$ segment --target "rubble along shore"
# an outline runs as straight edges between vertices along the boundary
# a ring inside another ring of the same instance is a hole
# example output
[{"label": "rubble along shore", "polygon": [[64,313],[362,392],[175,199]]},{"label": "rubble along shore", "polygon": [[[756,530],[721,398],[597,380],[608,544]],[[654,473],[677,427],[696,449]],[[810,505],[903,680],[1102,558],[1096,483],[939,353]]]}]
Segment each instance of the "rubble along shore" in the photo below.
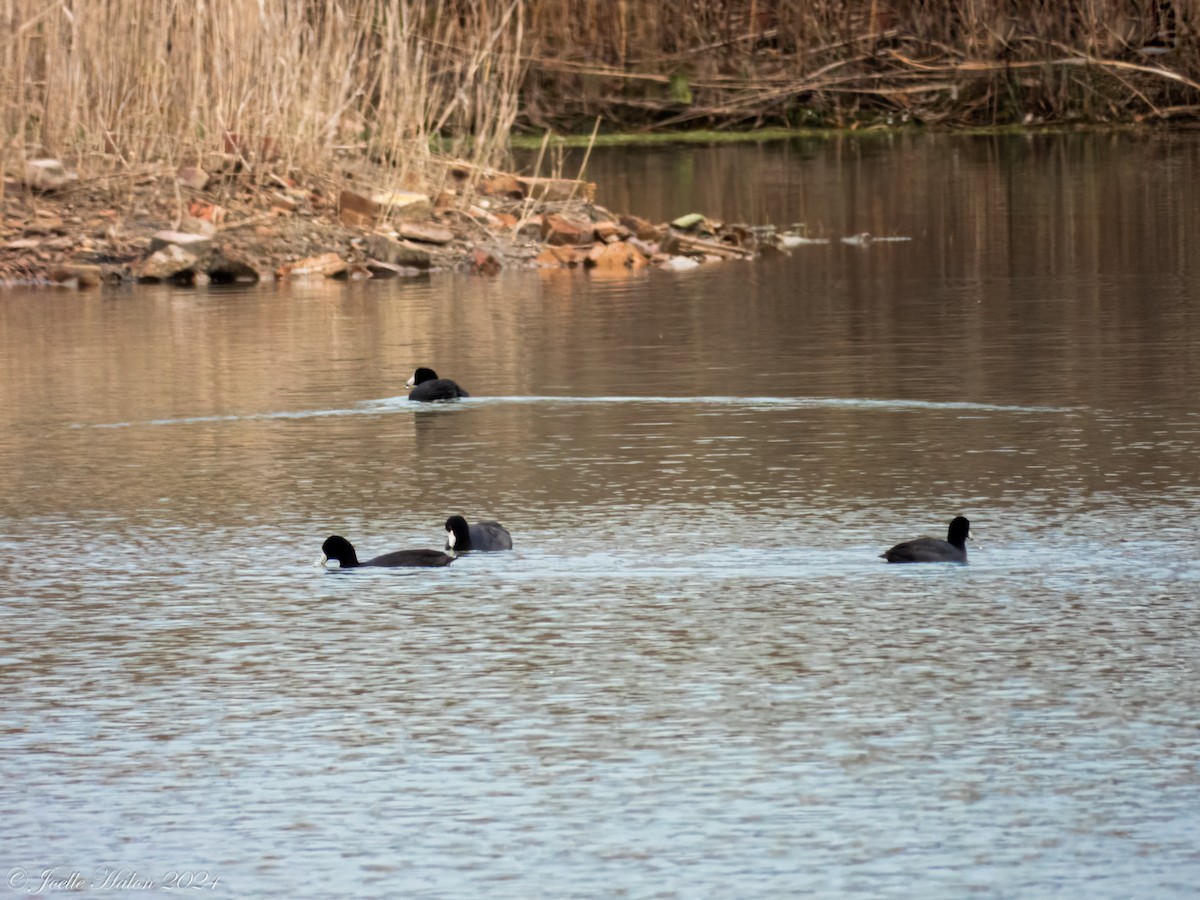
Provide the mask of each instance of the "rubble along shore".
[{"label": "rubble along shore", "polygon": [[0,285],[50,285],[79,288],[140,283],[189,285],[319,278],[353,279],[410,277],[436,271],[466,271],[487,275],[513,268],[594,268],[636,271],[654,266],[682,270],[709,262],[752,259],[784,248],[773,228],[723,224],[693,213],[664,224],[611,212],[594,203],[596,184],[573,179],[525,177],[462,166],[449,168],[449,186],[432,196],[419,190],[375,190],[359,185],[333,186],[261,169],[250,173],[229,161],[227,169],[209,172],[194,165],[123,175],[81,180],[58,160],[29,161],[23,180],[6,179],[0,215]]}]

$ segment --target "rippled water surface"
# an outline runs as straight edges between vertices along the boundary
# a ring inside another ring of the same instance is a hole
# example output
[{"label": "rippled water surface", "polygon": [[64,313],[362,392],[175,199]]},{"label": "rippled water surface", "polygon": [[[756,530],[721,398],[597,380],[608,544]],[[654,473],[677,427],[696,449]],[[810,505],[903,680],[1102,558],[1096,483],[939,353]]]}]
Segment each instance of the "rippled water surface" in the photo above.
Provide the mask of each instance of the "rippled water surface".
[{"label": "rippled water surface", "polygon": [[[661,219],[697,208],[757,222],[800,223],[831,242],[801,247],[786,259],[617,278],[565,272],[234,290],[0,293],[0,689],[0,866],[10,889],[104,887],[104,876],[211,883],[224,895],[579,897],[982,896],[1189,897],[1200,882],[1200,278],[1200,141],[1190,137],[876,140],[595,153],[590,166],[604,204]],[[513,553],[461,556],[449,569],[325,572],[311,565],[326,535],[345,534],[365,557],[401,547],[441,546],[446,515],[501,519],[514,535]],[[877,555],[896,541],[944,529],[961,512],[974,523],[969,566],[887,566]],[[431,407],[407,403],[402,384],[419,363],[461,382],[472,398]],[[839,238],[864,232],[912,239],[850,246]]]}]

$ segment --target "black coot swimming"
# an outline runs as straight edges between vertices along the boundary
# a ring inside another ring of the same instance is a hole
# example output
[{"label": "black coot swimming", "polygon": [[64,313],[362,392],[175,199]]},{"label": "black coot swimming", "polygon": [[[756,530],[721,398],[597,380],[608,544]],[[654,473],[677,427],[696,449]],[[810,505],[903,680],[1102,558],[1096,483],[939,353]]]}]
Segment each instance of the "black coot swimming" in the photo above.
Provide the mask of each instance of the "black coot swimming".
[{"label": "black coot swimming", "polygon": [[407,399],[422,402],[429,402],[469,397],[468,392],[462,389],[457,383],[450,379],[439,378],[434,370],[424,367],[416,368],[414,373],[406,383],[407,387],[412,388]]},{"label": "black coot swimming", "polygon": [[469,525],[462,515],[453,515],[447,519],[445,526],[447,533],[446,549],[458,552],[477,551],[494,551],[511,550],[513,546],[510,533],[499,523],[494,521],[477,522]]},{"label": "black coot swimming", "polygon": [[363,562],[358,561],[355,549],[349,541],[343,537],[334,535],[327,538],[322,547],[322,557],[318,562],[323,565],[330,560],[337,560],[341,568],[370,567],[433,567],[449,565],[455,557],[438,550],[426,549],[413,549],[396,551],[378,556]]},{"label": "black coot swimming", "polygon": [[950,522],[946,541],[930,537],[923,537],[900,543],[892,547],[880,556],[890,563],[913,563],[942,562],[967,563],[966,541],[970,536],[970,524],[967,518],[960,516]]}]

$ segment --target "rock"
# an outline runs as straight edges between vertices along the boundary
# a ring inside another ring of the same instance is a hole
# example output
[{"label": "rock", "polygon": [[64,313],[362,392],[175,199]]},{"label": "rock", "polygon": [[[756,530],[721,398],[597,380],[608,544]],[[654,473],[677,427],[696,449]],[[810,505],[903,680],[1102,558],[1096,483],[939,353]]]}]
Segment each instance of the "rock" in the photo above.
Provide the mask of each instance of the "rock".
[{"label": "rock", "polygon": [[205,190],[210,180],[210,175],[203,169],[198,166],[191,165],[182,167],[178,170],[176,178],[180,185],[199,191]]},{"label": "rock", "polygon": [[674,271],[687,271],[699,267],[700,263],[696,260],[689,257],[679,256],[670,256],[661,264],[661,268]]},{"label": "rock", "polygon": [[342,273],[347,269],[348,265],[337,253],[329,252],[318,256],[306,258],[290,264],[280,267],[280,274],[295,277],[315,276],[334,277]]},{"label": "rock", "polygon": [[477,249],[473,251],[471,261],[472,271],[478,274],[489,275],[496,275],[501,271],[502,266],[498,259],[491,253],[482,249]]},{"label": "rock", "polygon": [[197,256],[176,244],[167,244],[151,254],[135,272],[139,281],[190,280],[193,271],[198,262]]},{"label": "rock", "polygon": [[682,231],[711,234],[713,230],[707,221],[706,217],[698,213],[693,213],[682,216],[671,222],[671,226]]},{"label": "rock", "polygon": [[256,283],[263,279],[256,267],[246,260],[225,250],[221,250],[214,254],[206,268],[206,273],[210,281],[218,284],[241,283]]},{"label": "rock", "polygon": [[659,251],[659,244],[655,241],[651,242],[643,241],[636,237],[628,237],[627,242],[648,258],[655,256]]},{"label": "rock", "polygon": [[217,231],[216,224],[210,220],[196,218],[190,215],[186,215],[180,218],[180,229],[185,229],[187,233],[199,235],[211,238],[216,235]]},{"label": "rock", "polygon": [[430,223],[407,222],[400,222],[396,229],[399,235],[403,238],[420,242],[438,245],[445,245],[454,240],[454,232],[448,228]]},{"label": "rock", "polygon": [[361,263],[348,263],[346,267],[342,271],[335,273],[332,277],[338,280],[359,281],[365,280],[373,277],[369,266]]},{"label": "rock", "polygon": [[590,241],[591,227],[572,221],[557,213],[552,213],[543,216],[542,238],[548,245],[557,246],[578,245]]},{"label": "rock", "polygon": [[79,264],[64,264],[53,269],[49,275],[53,282],[62,286],[83,289],[100,287],[104,280],[104,272],[99,266]]},{"label": "rock", "polygon": [[375,194],[371,198],[377,209],[388,217],[411,220],[428,218],[432,211],[432,204],[428,196],[422,193],[407,191],[389,191]]},{"label": "rock", "polygon": [[637,270],[643,268],[648,264],[645,256],[630,244],[620,241],[610,244],[598,244],[587,254],[585,265],[598,268],[624,268],[632,270]]},{"label": "rock", "polygon": [[585,256],[582,252],[572,247],[557,247],[551,246],[545,248],[535,259],[535,265],[544,268],[576,267]]},{"label": "rock", "polygon": [[151,238],[149,249],[152,253],[171,246],[177,247],[189,253],[195,258],[199,258],[210,252],[212,245],[212,238],[208,235],[167,230],[156,232]]},{"label": "rock", "polygon": [[376,204],[369,198],[348,190],[343,190],[339,196],[339,219],[343,225],[354,227],[370,227],[374,224],[377,213]]},{"label": "rock", "polygon": [[593,225],[593,232],[596,240],[605,243],[611,243],[631,237],[629,229],[619,223],[605,220],[598,222]]},{"label": "rock", "polygon": [[411,277],[423,274],[422,270],[409,266],[399,266],[376,260],[368,260],[365,264],[367,270],[373,278]]},{"label": "rock", "polygon": [[484,177],[479,182],[477,188],[480,193],[487,196],[494,196],[517,200],[523,200],[527,195],[527,190],[520,179],[510,174],[497,174]]},{"label": "rock", "polygon": [[427,270],[432,264],[432,256],[428,250],[396,239],[384,234],[371,234],[366,241],[366,252],[372,258],[392,265],[409,266]]},{"label": "rock", "polygon": [[536,240],[540,240],[543,232],[544,224],[543,216],[539,214],[534,214],[517,224],[517,235]]},{"label": "rock", "polygon": [[25,183],[30,189],[43,192],[53,192],[74,181],[79,177],[75,174],[67,171],[63,163],[56,159],[37,159],[26,162]]}]

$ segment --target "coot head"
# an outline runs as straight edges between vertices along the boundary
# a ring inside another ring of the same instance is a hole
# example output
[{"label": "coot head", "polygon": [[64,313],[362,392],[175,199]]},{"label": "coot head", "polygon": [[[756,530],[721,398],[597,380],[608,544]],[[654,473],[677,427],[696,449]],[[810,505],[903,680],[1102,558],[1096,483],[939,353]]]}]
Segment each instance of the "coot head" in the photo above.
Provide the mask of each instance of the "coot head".
[{"label": "coot head", "polygon": [[446,521],[445,526],[447,533],[446,549],[458,552],[512,550],[511,534],[497,521],[488,521],[469,524],[462,515],[452,515]]},{"label": "coot head", "polygon": [[356,552],[352,544],[343,537],[336,535],[327,538],[322,545],[322,556],[318,563],[323,564],[329,561],[337,561],[341,568],[347,568],[356,567],[360,565]]},{"label": "coot head", "polygon": [[435,371],[426,367],[418,367],[406,383],[407,387],[411,388],[424,382],[436,380],[439,379]]}]

